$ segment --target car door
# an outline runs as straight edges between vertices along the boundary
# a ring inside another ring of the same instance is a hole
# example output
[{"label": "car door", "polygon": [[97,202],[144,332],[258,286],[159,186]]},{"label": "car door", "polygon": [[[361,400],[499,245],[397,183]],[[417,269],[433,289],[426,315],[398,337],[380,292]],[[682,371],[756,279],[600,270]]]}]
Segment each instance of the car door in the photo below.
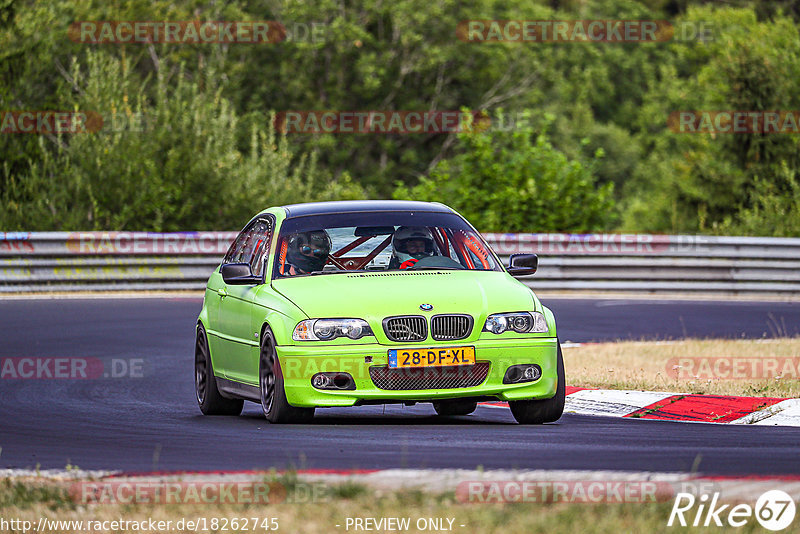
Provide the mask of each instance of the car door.
[{"label": "car door", "polygon": [[[258,284],[241,285],[223,284],[223,291],[220,297],[219,317],[220,335],[224,348],[223,365],[225,376],[229,379],[257,386],[259,345],[259,332],[252,329],[251,320],[253,301],[258,289]],[[253,273],[262,279],[273,231],[274,223],[270,217],[256,219],[243,233],[243,239],[237,243],[228,261],[230,263],[249,263]]]},{"label": "car door", "polygon": [[[222,304],[228,294],[228,287],[225,283],[220,273],[220,268],[217,268],[209,278],[205,295],[205,304],[208,320],[207,329],[208,341],[216,374],[226,376],[226,366],[229,359],[227,355],[230,348],[226,335],[223,331],[220,312]],[[250,224],[246,229],[239,233],[230,246],[221,264],[231,263],[234,255],[241,250],[250,230]]]}]

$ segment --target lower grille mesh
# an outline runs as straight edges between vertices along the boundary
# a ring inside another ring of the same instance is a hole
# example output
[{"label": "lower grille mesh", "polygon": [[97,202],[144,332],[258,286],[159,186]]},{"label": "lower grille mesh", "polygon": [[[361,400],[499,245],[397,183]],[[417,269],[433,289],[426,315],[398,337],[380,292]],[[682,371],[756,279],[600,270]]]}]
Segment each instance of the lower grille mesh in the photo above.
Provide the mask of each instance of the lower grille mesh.
[{"label": "lower grille mesh", "polygon": [[490,362],[479,362],[473,365],[465,366],[407,368],[396,369],[385,367],[370,367],[369,371],[371,379],[378,389],[387,390],[417,390],[466,388],[478,386],[486,380],[490,366]]}]

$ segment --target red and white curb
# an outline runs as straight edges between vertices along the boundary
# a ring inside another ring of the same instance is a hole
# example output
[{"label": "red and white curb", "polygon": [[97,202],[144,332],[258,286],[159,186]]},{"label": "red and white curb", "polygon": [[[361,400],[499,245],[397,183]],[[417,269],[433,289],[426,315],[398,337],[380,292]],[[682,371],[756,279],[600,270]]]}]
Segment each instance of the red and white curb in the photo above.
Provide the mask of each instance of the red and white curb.
[{"label": "red and white curb", "polygon": [[[565,412],[586,415],[593,415],[642,419],[716,423],[747,424],[781,426],[800,426],[800,399],[791,399],[764,397],[750,397],[686,394],[662,392],[623,390],[613,390],[567,387]],[[483,405],[494,407],[505,407],[506,403],[490,402]]]}]

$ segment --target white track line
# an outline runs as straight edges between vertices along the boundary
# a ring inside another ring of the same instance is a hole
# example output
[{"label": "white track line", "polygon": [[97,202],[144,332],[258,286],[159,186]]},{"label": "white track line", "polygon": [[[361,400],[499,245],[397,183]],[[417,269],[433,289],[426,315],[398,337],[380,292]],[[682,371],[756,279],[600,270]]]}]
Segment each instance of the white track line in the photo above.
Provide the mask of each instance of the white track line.
[{"label": "white track line", "polygon": [[623,417],[652,404],[676,395],[676,393],[614,390],[580,390],[566,397],[565,411],[579,414]]},{"label": "white track line", "polygon": [[731,421],[731,424],[748,424],[761,425],[784,426],[800,426],[800,399],[788,399],[738,419]]}]

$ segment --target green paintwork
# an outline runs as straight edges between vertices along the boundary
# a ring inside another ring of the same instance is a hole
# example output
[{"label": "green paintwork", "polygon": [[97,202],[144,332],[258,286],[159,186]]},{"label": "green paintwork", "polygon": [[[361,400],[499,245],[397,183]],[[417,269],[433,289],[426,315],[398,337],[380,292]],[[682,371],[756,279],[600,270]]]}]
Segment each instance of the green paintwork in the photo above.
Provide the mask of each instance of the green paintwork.
[{"label": "green paintwork", "polygon": [[[199,318],[208,333],[211,355],[216,375],[251,386],[258,386],[259,339],[265,325],[271,329],[278,345],[277,351],[284,377],[287,399],[294,406],[348,406],[368,400],[422,401],[446,398],[490,396],[503,400],[515,400],[552,397],[556,390],[556,359],[557,345],[555,320],[550,310],[542,306],[531,290],[505,272],[481,271],[392,271],[372,273],[343,273],[278,279],[262,285],[243,286],[225,285],[217,268],[210,278]],[[476,360],[492,362],[489,377],[478,387],[458,389],[411,391],[391,391],[376,389],[369,376],[369,366],[386,365],[388,349],[409,346],[422,348],[450,346],[475,346]],[[475,324],[472,334],[464,340],[441,342],[430,339],[421,343],[401,343],[388,341],[381,326],[383,318],[395,315],[417,315],[430,316],[442,313],[466,313],[474,316]],[[357,340],[340,338],[330,341],[292,341],[292,332],[297,323],[308,318],[337,318],[360,318],[369,322],[374,334]],[[538,311],[545,314],[549,328],[547,334],[520,334],[512,332],[497,335],[481,331],[488,314],[514,311]],[[311,386],[310,377],[318,371],[343,371],[354,375],[356,391],[321,391]],[[501,382],[508,365],[537,362],[543,370],[542,378],[532,383],[508,385]],[[274,215],[276,222],[266,273],[272,273],[278,232],[286,214],[282,208],[272,208],[261,213]],[[433,304],[433,310],[426,312],[419,307],[422,303]]]}]

